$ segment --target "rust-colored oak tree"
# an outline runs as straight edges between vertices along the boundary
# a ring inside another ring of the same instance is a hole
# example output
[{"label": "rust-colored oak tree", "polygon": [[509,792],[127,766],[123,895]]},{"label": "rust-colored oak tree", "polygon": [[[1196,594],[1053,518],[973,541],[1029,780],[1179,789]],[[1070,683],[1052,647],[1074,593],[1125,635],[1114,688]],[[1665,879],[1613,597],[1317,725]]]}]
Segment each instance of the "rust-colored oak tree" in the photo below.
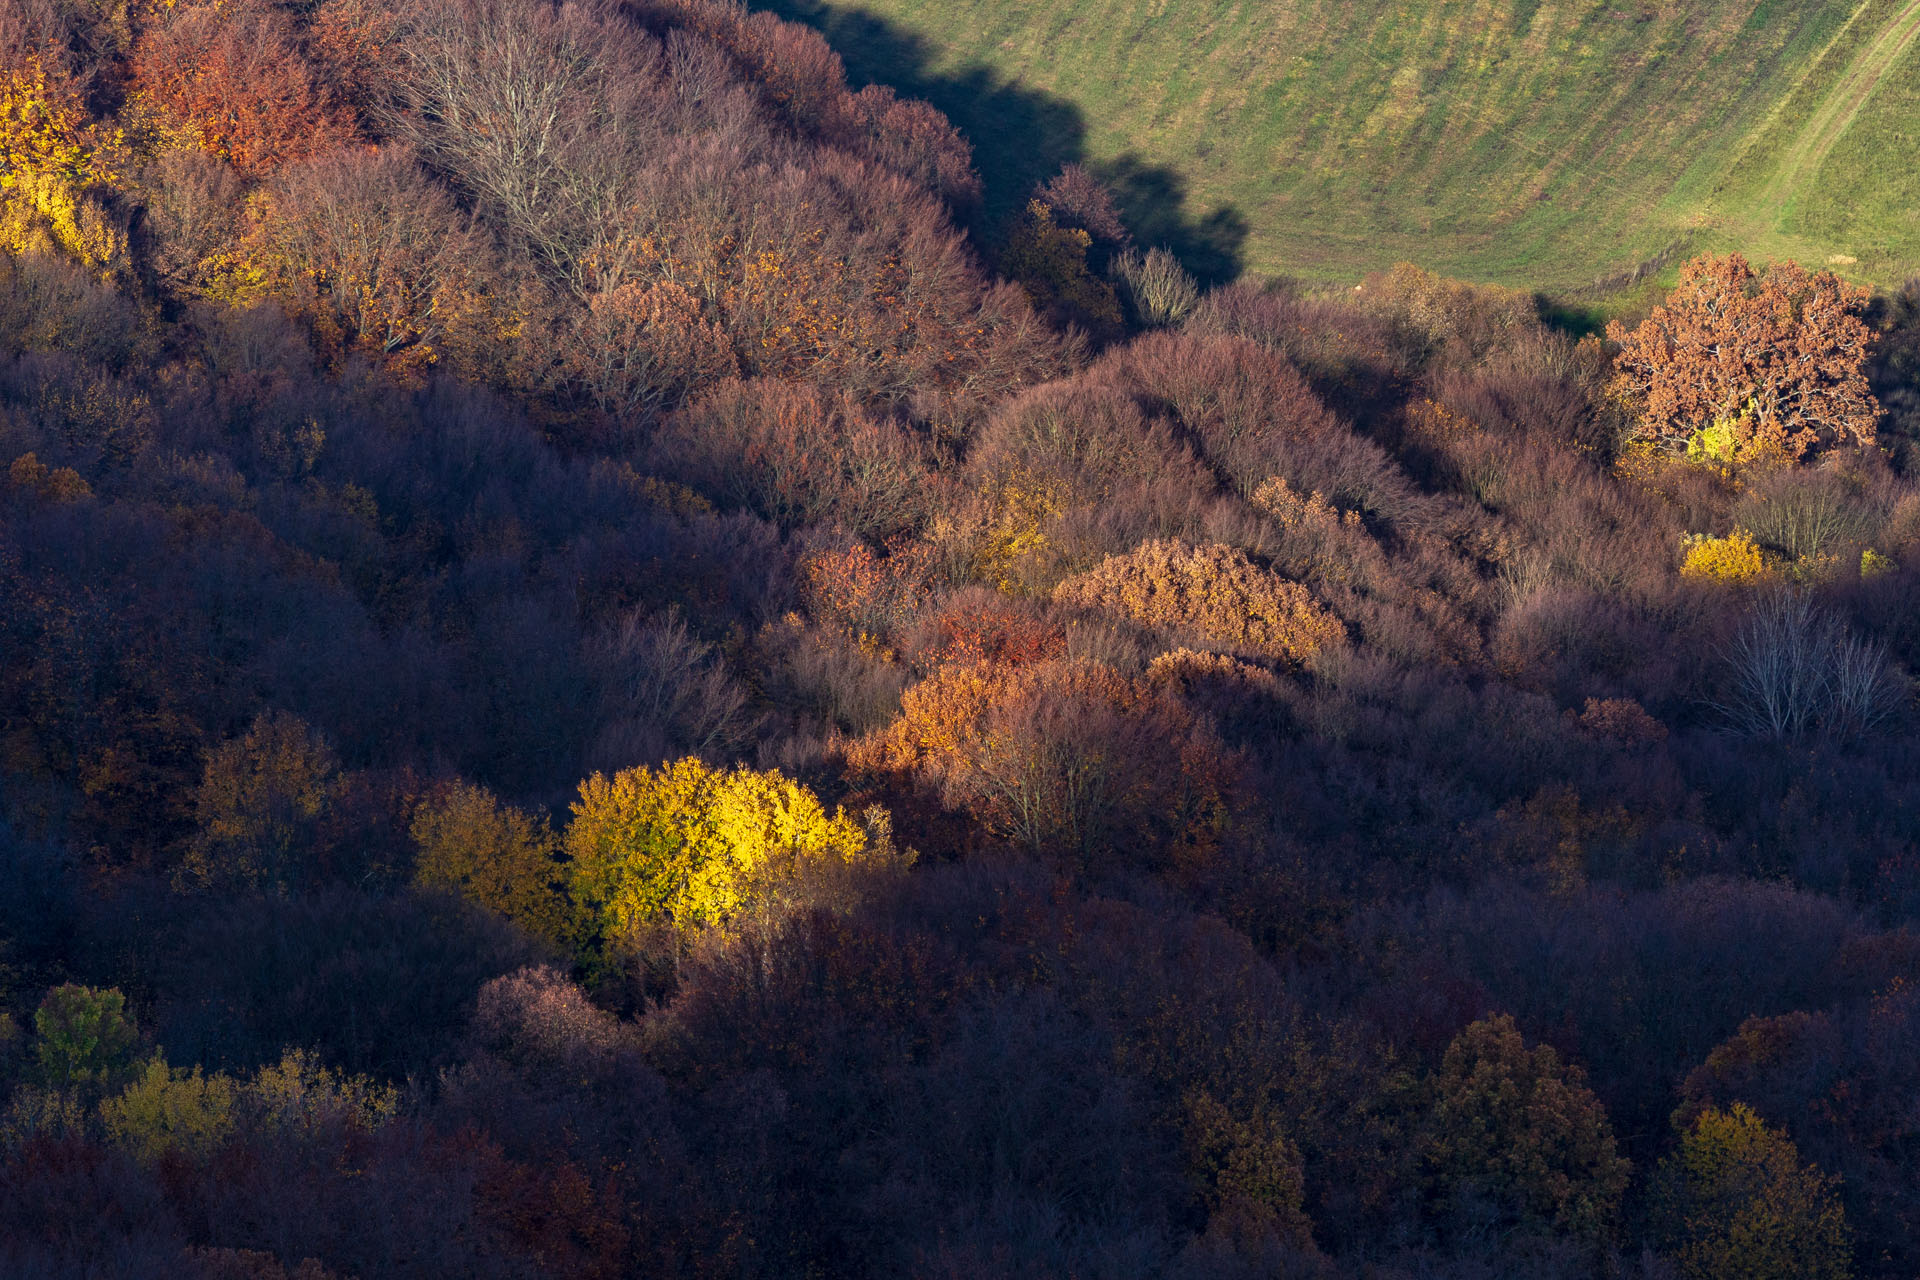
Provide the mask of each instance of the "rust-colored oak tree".
[{"label": "rust-colored oak tree", "polygon": [[1811,273],[1794,263],[1776,263],[1757,273],[1740,254],[1698,257],[1684,266],[1678,287],[1632,331],[1616,321],[1609,325],[1608,338],[1620,345],[1609,389],[1636,414],[1635,438],[1657,449],[1724,464],[1769,456],[1798,462],[1819,446],[1873,441],[1879,408],[1864,374],[1872,334],[1860,316],[1869,295],[1826,272]]}]

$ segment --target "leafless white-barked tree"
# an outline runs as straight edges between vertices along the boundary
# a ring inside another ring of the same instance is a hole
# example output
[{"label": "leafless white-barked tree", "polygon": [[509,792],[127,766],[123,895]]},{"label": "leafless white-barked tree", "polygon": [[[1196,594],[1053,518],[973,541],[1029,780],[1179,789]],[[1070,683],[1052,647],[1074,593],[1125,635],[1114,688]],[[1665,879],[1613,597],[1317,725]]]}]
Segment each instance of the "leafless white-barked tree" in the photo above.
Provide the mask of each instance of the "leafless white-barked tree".
[{"label": "leafless white-barked tree", "polygon": [[1816,607],[1805,592],[1787,589],[1760,597],[1725,653],[1730,672],[1729,686],[1717,707],[1739,730],[1760,738],[1793,739],[1816,731],[1843,738],[1867,732],[1896,715],[1907,701],[1907,683],[1890,661],[1883,644],[1855,636],[1837,616]]}]

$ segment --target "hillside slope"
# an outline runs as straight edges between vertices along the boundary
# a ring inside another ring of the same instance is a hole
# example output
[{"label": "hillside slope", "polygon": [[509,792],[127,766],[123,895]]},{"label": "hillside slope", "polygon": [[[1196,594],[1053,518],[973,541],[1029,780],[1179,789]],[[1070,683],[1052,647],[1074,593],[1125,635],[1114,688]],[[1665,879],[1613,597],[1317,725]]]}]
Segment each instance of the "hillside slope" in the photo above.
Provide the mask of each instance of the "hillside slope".
[{"label": "hillside slope", "polygon": [[1082,158],[1115,182],[1146,238],[1172,242],[1204,270],[1345,277],[1407,257],[1464,276],[1573,290],[1693,251],[1729,246],[1842,266],[1863,277],[1893,280],[1920,263],[1920,204],[1909,157],[1920,115],[1920,7],[1911,0],[1561,0],[1066,0],[1044,7],[985,0],[784,0],[772,7],[824,29],[857,78],[884,81],[930,98],[971,136],[1000,213],[1051,165]]}]

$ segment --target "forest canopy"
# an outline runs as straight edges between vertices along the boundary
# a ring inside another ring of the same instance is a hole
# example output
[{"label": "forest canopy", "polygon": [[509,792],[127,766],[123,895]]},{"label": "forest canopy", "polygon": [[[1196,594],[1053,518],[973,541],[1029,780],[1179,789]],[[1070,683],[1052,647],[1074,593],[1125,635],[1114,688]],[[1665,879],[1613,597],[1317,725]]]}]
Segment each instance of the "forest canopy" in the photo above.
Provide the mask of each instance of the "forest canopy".
[{"label": "forest canopy", "polygon": [[929,106],[849,79],[818,33],[724,0],[3,0],[0,22],[0,1271],[25,1276],[1096,1276],[1100,1277],[1909,1276],[1919,1269],[1920,773],[1912,673],[1920,663],[1920,283],[1877,293],[1795,264],[1700,256],[1659,303],[1582,337],[1543,298],[1402,267],[1333,289],[1250,279],[1205,290],[1082,168],[1018,194],[1011,224],[988,225],[967,139]]}]

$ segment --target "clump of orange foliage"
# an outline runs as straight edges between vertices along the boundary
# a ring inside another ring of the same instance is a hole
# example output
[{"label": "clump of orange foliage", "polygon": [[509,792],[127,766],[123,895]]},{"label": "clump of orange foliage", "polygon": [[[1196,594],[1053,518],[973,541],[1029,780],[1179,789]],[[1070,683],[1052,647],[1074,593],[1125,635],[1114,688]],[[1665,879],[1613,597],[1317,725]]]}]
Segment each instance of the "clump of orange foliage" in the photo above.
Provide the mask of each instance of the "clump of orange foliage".
[{"label": "clump of orange foliage", "polygon": [[677,283],[630,281],[592,296],[562,357],[566,373],[600,409],[619,420],[648,419],[690,394],[736,374],[740,367],[723,329],[705,316],[698,298]]},{"label": "clump of orange foliage", "polygon": [[1820,444],[1873,442],[1879,408],[1864,374],[1873,334],[1860,316],[1869,298],[1866,290],[1842,282],[1830,272],[1811,273],[1794,263],[1774,263],[1758,274],[1741,255],[1696,258],[1684,267],[1677,288],[1637,329],[1611,322],[1607,337],[1620,346],[1609,389],[1637,413],[1636,439],[1659,450],[1733,462],[1769,456],[1798,461]]},{"label": "clump of orange foliage", "polygon": [[1112,610],[1148,626],[1195,632],[1213,642],[1296,663],[1345,639],[1344,626],[1303,587],[1253,563],[1243,552],[1223,544],[1194,545],[1173,540],[1147,542],[1125,556],[1112,556],[1094,569],[1063,582],[1055,590],[1055,600],[1065,605]]},{"label": "clump of orange foliage", "polygon": [[1021,666],[977,664],[944,668],[903,695],[901,718],[885,731],[854,746],[848,757],[852,773],[931,787],[947,807],[967,814],[991,835],[1034,852],[1090,867],[1098,860],[1119,856],[1182,867],[1202,866],[1222,844],[1241,805],[1240,762],[1193,712],[1146,681],[1131,681],[1109,665],[1082,659],[1058,659]]},{"label": "clump of orange foliage", "polygon": [[262,4],[177,4],[145,30],[134,48],[131,67],[134,90],[156,117],[156,126],[229,161],[243,172],[259,175],[338,146],[356,137],[355,120],[324,75],[307,59],[300,34],[285,11]]},{"label": "clump of orange foliage", "polygon": [[1227,655],[1182,648],[1158,655],[1149,665],[1144,677],[1146,687],[1157,692],[1188,698],[1204,690],[1231,689],[1242,695],[1275,696],[1280,687],[1278,678],[1269,670]]},{"label": "clump of orange foliage", "polygon": [[1007,666],[1021,666],[1064,656],[1067,636],[1058,624],[1033,612],[1001,594],[980,587],[960,592],[946,600],[926,628],[921,661],[927,668],[970,665],[984,662]]},{"label": "clump of orange foliage", "polygon": [[1669,735],[1666,726],[1656,719],[1638,701],[1628,698],[1593,698],[1589,697],[1578,717],[1570,710],[1564,714],[1583,733],[1594,738],[1627,746],[1637,746],[1663,741]]},{"label": "clump of orange foliage", "polygon": [[15,459],[7,471],[10,487],[31,492],[43,500],[58,503],[76,502],[91,496],[91,489],[86,480],[70,467],[50,468],[40,462],[35,452],[28,452]]},{"label": "clump of orange foliage", "polygon": [[924,604],[930,592],[931,552],[925,543],[897,541],[883,557],[865,543],[809,554],[799,564],[804,596],[815,615],[864,642],[888,636],[911,619]]}]

